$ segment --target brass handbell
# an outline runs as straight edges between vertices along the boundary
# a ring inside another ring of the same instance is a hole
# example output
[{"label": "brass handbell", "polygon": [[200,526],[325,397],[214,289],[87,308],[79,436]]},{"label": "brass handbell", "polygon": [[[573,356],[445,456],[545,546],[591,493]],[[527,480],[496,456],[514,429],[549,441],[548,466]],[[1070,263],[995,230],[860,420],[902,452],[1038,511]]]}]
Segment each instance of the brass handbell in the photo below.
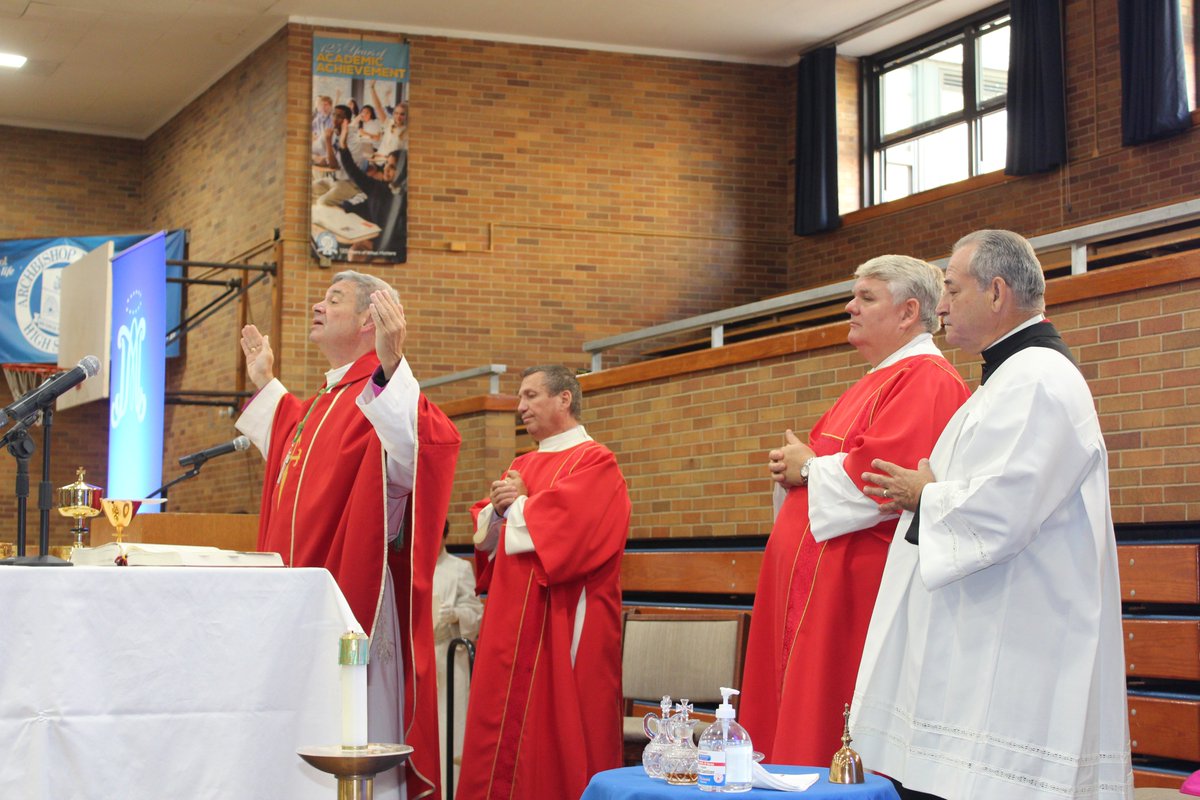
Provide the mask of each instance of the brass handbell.
[{"label": "brass handbell", "polygon": [[849,713],[849,706],[847,702],[844,709],[844,728],[842,738],[842,746],[833,756],[828,779],[830,783],[849,784],[859,784],[864,782],[864,772],[860,756],[848,746],[851,740],[848,723]]}]

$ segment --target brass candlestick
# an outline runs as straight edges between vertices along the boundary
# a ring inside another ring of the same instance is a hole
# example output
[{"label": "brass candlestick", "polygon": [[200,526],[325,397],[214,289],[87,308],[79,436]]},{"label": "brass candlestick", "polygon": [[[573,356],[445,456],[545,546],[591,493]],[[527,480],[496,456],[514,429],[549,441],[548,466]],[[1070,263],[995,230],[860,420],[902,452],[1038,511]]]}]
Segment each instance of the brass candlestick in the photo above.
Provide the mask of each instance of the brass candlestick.
[{"label": "brass candlestick", "polygon": [[849,784],[859,784],[865,781],[864,772],[860,756],[848,746],[851,740],[848,727],[849,703],[844,706],[844,729],[842,737],[842,746],[833,756],[828,779],[830,783]]},{"label": "brass candlestick", "polygon": [[318,746],[301,748],[296,752],[310,765],[337,778],[337,800],[373,800],[373,779],[379,773],[397,767],[406,762],[413,751],[412,746],[399,744],[370,744],[365,748],[347,748],[340,746]]}]

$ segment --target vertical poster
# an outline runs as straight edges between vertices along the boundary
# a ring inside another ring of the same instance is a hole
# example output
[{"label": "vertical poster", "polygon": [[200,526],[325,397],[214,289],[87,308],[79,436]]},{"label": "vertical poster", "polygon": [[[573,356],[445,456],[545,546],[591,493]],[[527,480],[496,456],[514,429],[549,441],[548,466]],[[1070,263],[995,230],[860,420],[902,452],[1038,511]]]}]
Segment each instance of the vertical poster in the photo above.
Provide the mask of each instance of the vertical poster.
[{"label": "vertical poster", "polygon": [[[112,306],[108,483],[108,496],[123,499],[142,499],[162,485],[166,315],[166,272],[165,237],[160,234],[149,238],[118,254],[112,261]],[[142,509],[142,513],[157,511],[157,506],[150,505]]]},{"label": "vertical poster", "polygon": [[400,264],[406,262],[407,216],[409,49],[404,43],[313,36],[313,86],[311,128],[311,238],[316,256],[335,261],[386,261]]}]

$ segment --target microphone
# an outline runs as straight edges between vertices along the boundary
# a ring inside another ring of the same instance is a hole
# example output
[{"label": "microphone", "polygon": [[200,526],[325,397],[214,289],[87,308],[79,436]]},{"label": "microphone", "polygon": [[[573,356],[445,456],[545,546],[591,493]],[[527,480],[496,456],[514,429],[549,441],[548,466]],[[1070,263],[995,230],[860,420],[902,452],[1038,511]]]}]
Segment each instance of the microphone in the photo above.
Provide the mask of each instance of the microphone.
[{"label": "microphone", "polygon": [[71,388],[100,372],[100,360],[95,356],[90,355],[82,358],[74,368],[54,376],[28,392],[4,409],[2,413],[14,421],[19,421],[49,406],[51,402]]},{"label": "microphone", "polygon": [[250,441],[245,435],[237,437],[231,441],[208,448],[189,455],[185,455],[179,459],[180,466],[189,466],[202,464],[211,458],[234,452],[239,452],[248,449],[250,445]]}]

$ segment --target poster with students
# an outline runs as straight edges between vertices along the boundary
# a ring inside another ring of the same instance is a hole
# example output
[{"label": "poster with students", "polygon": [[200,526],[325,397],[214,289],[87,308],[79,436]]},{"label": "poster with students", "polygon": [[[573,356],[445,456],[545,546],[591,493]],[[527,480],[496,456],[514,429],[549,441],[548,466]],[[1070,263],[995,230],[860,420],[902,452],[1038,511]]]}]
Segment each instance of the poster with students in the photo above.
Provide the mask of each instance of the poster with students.
[{"label": "poster with students", "polygon": [[406,43],[314,36],[311,132],[312,187],[311,192],[311,241],[317,257],[331,261],[385,261],[402,264],[407,258],[407,214],[409,49]]}]

